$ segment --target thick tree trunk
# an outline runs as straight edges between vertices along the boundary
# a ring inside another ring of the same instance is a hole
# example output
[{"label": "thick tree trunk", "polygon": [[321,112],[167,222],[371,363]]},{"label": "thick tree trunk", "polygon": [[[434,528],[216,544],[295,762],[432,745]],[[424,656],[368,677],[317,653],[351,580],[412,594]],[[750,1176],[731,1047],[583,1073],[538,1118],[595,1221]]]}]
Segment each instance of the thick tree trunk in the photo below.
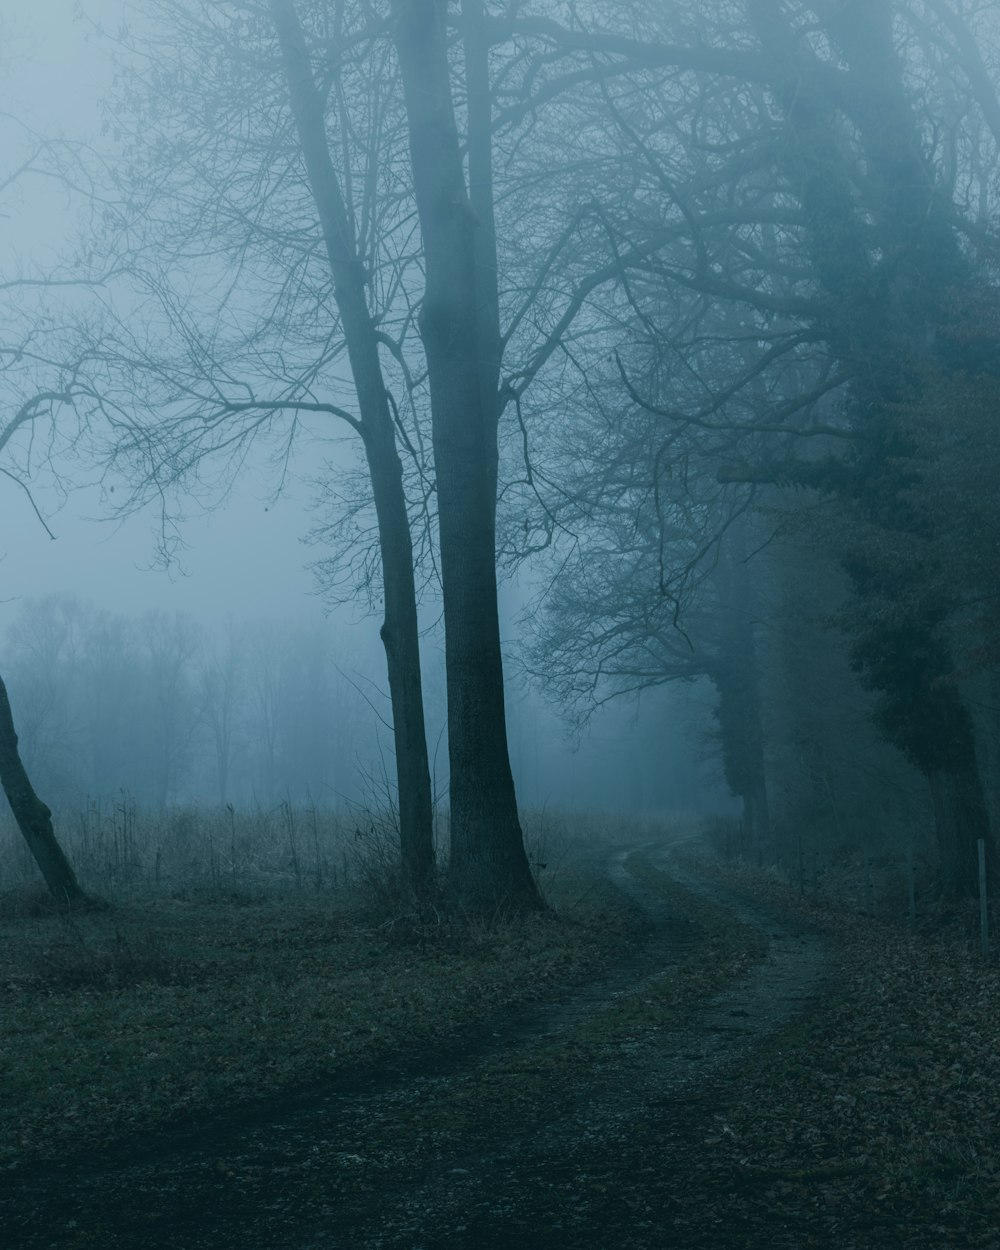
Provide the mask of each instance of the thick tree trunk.
[{"label": "thick tree trunk", "polygon": [[339,180],[330,157],[325,128],[323,104],[312,75],[302,33],[292,0],[270,0],[271,13],[280,42],[291,104],[312,193],[320,221],[355,384],[361,417],[358,427],[364,443],[378,525],[384,589],[384,620],[380,632],[386,654],[396,758],[402,864],[406,885],[417,897],[427,894],[433,878],[434,862],[432,797],[424,715],[412,543],[400,462],[390,406],[381,368],[376,328],[367,304],[364,273]]},{"label": "thick tree trunk", "polygon": [[498,482],[498,458],[497,429],[500,411],[499,393],[502,351],[499,303],[498,265],[494,201],[492,99],[489,76],[489,54],[491,43],[482,0],[462,0],[463,41],[467,111],[467,149],[469,200],[476,227],[473,232],[480,394],[486,433],[491,502],[495,516]]},{"label": "thick tree trunk", "polygon": [[467,193],[451,92],[444,0],[393,0],[392,10],[408,120],[414,186],[424,246],[427,281],[419,323],[428,361],[437,487],[446,646],[451,815],[450,887],[461,904],[479,910],[501,907],[535,908],[541,905],[524,850],[507,744],[496,578],[495,523],[496,404],[483,394],[492,363],[484,367],[481,346],[489,358],[491,347],[479,341],[493,310],[478,306],[487,297],[476,280],[477,263],[489,250],[476,245],[478,223]]},{"label": "thick tree trunk", "polygon": [[78,883],[74,871],[55,837],[50,810],[36,795],[22,763],[6,687],[0,677],[0,781],[20,830],[53,897],[61,903],[76,906],[89,900]]}]

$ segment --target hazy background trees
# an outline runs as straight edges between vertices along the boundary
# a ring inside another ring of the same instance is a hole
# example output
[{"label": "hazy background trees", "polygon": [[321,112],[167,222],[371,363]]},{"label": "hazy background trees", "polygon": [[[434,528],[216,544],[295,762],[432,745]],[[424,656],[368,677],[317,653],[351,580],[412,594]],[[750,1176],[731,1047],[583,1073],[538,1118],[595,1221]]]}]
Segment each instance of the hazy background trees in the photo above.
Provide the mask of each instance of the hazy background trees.
[{"label": "hazy background trees", "polygon": [[[627,175],[605,191],[605,214],[627,259],[655,221],[662,245],[621,268],[630,309],[627,334],[608,340],[626,397],[624,417],[604,389],[586,397],[607,429],[570,468],[578,487],[562,515],[581,515],[608,537],[619,585],[603,598],[573,585],[550,603],[561,637],[571,637],[582,608],[600,628],[582,637],[600,656],[583,667],[605,682],[681,678],[669,649],[642,675],[666,623],[686,634],[690,658],[715,646],[719,725],[730,783],[743,796],[747,823],[757,824],[745,766],[768,758],[757,726],[771,726],[771,787],[796,795],[781,823],[815,831],[823,816],[842,825],[845,806],[832,781],[836,717],[827,703],[822,734],[803,715],[808,674],[778,683],[810,629],[806,604],[785,595],[777,621],[752,606],[751,581],[767,587],[784,532],[811,544],[810,578],[827,589],[814,601],[811,667],[835,676],[840,647],[817,627],[839,627],[849,645],[839,676],[840,704],[865,708],[892,761],[884,789],[914,767],[930,786],[939,866],[952,892],[973,888],[976,838],[989,836],[981,773],[954,640],[984,584],[974,575],[960,588],[951,578],[968,547],[951,524],[963,506],[924,493],[944,487],[945,448],[965,441],[940,401],[990,387],[997,361],[992,264],[982,245],[995,226],[989,117],[994,98],[964,12],[949,8],[945,24],[963,43],[943,50],[936,21],[919,4],[780,5],[761,1],[743,5],[669,6],[637,13],[643,48],[605,14],[583,30],[536,23],[556,47],[603,61],[604,141],[616,146]],[[750,508],[762,553],[732,553],[733,517]],[[559,576],[593,579],[592,543],[574,534],[575,550]],[[720,481],[732,488],[706,532],[704,518]],[[795,749],[783,768],[774,732],[783,723]],[[788,644],[763,648],[755,636],[780,626]],[[964,77],[965,105],[955,112],[955,72]],[[589,376],[606,389],[609,367],[599,364]],[[992,436],[968,441],[988,457]],[[756,675],[759,654],[774,666]],[[971,529],[991,528],[982,512]]]},{"label": "hazy background trees", "polygon": [[17,707],[22,753],[41,791],[62,807],[126,791],[141,803],[160,809],[187,802],[273,806],[283,800],[332,806],[359,796],[358,764],[369,769],[378,752],[370,706],[351,677],[352,658],[337,652],[331,635],[316,625],[286,621],[224,622],[210,630],[181,613],[149,612],[133,618],[105,612],[82,600],[52,598],[24,603],[3,638],[8,680]]}]

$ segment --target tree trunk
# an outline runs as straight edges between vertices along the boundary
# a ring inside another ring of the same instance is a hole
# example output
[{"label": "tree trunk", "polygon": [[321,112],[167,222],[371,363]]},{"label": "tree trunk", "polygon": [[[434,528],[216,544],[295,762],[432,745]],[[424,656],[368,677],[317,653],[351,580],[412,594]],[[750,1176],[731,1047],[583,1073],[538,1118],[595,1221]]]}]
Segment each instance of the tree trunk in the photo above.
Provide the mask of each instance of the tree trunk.
[{"label": "tree trunk", "polygon": [[744,811],[748,807],[752,815],[752,844],[757,866],[762,867],[766,859],[773,859],[774,853],[771,843],[771,827],[768,796],[762,756],[761,754],[759,769],[754,773],[752,787],[744,798]]},{"label": "tree trunk", "polygon": [[397,775],[402,866],[405,881],[416,897],[424,897],[432,886],[434,870],[433,807],[423,699],[418,620],[411,537],[402,480],[402,469],[390,425],[366,430],[366,450],[379,528],[384,597],[384,620],[379,632],[386,654],[392,712]]},{"label": "tree trunk", "polygon": [[6,687],[0,676],[0,781],[20,830],[53,897],[61,903],[73,906],[89,902],[77,881],[74,871],[55,837],[50,810],[36,795],[22,763]]},{"label": "tree trunk", "polygon": [[228,743],[225,742],[217,729],[215,733],[216,745],[216,778],[218,790],[220,807],[226,807],[228,800],[229,776],[229,756]]},{"label": "tree trunk", "polygon": [[953,685],[940,682],[933,685],[925,681],[925,694],[914,717],[915,729],[929,726],[922,735],[914,735],[909,753],[927,779],[932,797],[942,894],[946,897],[972,898],[978,893],[978,839],[984,839],[987,847],[987,863],[991,885],[996,882],[997,872],[986,798],[977,757],[972,717]]},{"label": "tree trunk", "polygon": [[[480,309],[480,301],[488,298],[476,281],[476,264],[489,250],[476,245],[478,222],[468,197],[451,93],[444,0],[393,0],[392,10],[408,120],[413,181],[424,246],[426,283],[419,324],[428,362],[437,486],[446,652],[451,815],[450,888],[462,905],[478,910],[538,908],[541,904],[523,845],[507,743],[496,578],[495,526],[496,403],[485,393],[480,337],[493,309]],[[491,345],[482,344],[488,360]]]},{"label": "tree trunk", "polygon": [[720,631],[717,657],[712,673],[719,699],[716,715],[719,726],[725,774],[731,791],[743,801],[744,829],[759,862],[770,848],[771,835],[758,658],[754,629],[754,604],[747,563],[747,546],[743,529],[745,520],[732,526],[730,540],[721,554],[715,577],[719,600]]},{"label": "tree trunk", "polygon": [[498,483],[498,457],[497,430],[500,412],[499,392],[502,354],[493,173],[492,97],[489,78],[489,54],[491,43],[482,0],[462,0],[463,43],[467,110],[467,146],[469,202],[475,221],[472,239],[475,269],[476,312],[481,403],[486,432],[491,504],[495,515]]},{"label": "tree trunk", "polygon": [[359,403],[359,429],[364,443],[378,525],[384,592],[384,619],[380,632],[386,654],[396,758],[402,866],[406,886],[420,898],[430,889],[434,867],[432,794],[424,715],[412,543],[403,480],[388,397],[382,373],[375,325],[367,305],[364,273],[339,180],[330,157],[325,128],[323,103],[310,70],[304,39],[292,0],[269,0],[280,44],[293,115],[323,235]]},{"label": "tree trunk", "polygon": [[966,769],[936,770],[929,773],[928,778],[933,805],[942,893],[946,897],[973,898],[978,892],[978,839],[984,839],[987,847],[987,869],[991,887],[995,886],[997,873],[984,793],[974,757]]}]

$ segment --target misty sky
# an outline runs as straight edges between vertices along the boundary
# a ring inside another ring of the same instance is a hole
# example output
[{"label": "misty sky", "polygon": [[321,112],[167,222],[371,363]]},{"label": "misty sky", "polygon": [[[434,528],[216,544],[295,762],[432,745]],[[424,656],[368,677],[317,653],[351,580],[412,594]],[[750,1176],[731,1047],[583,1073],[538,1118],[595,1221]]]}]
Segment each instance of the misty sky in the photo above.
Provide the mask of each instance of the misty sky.
[{"label": "misty sky", "polygon": [[[84,491],[65,500],[42,483],[35,496],[57,539],[51,540],[34,516],[29,501],[13,487],[0,488],[0,550],[4,601],[55,592],[78,594],[114,611],[135,611],[137,606],[182,609],[203,618],[233,613],[280,617],[318,612],[311,575],[304,566],[312,554],[299,541],[308,526],[303,506],[307,488],[275,502],[264,479],[239,483],[232,498],[214,514],[183,528],[189,546],[183,557],[183,573],[150,572],[155,552],[155,516],[139,516],[119,525],[111,523],[96,491]],[[3,108],[40,134],[100,143],[100,102],[110,83],[112,68],[105,46],[90,36],[89,23],[75,16],[76,0],[40,0],[4,13],[5,44],[0,55],[6,99]],[[62,196],[36,180],[14,206],[5,234],[26,258],[57,253],[70,223]],[[87,0],[84,9],[89,18],[114,32],[127,8],[120,0]]]}]

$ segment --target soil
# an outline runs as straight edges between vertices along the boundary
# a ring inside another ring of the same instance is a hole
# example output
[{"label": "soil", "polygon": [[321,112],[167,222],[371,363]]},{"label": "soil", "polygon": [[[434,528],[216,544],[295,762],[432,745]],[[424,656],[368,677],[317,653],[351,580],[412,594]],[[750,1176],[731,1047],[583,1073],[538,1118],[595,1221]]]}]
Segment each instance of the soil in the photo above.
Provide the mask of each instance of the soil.
[{"label": "soil", "polygon": [[707,995],[669,1027],[616,1035],[572,1075],[573,1038],[583,1022],[626,1002],[639,1002],[708,935],[626,871],[626,850],[611,855],[605,869],[648,918],[648,939],[608,974],[560,1002],[537,1006],[441,1041],[439,1046],[263,1103],[216,1122],[184,1125],[84,1158],[13,1172],[0,1180],[0,1243],[9,1250],[43,1247],[164,1248],[287,1247],[291,1250],[496,1250],[733,1247],[812,1245],[799,1229],[729,1228],[684,1186],[687,1164],[721,1129],[732,1083],[746,1057],[806,1013],[829,988],[829,963],[822,938],[804,924],[737,897],[679,857],[680,844],[644,847],[646,860],[689,890],[723,907],[767,939],[766,956],[721,991]]}]

